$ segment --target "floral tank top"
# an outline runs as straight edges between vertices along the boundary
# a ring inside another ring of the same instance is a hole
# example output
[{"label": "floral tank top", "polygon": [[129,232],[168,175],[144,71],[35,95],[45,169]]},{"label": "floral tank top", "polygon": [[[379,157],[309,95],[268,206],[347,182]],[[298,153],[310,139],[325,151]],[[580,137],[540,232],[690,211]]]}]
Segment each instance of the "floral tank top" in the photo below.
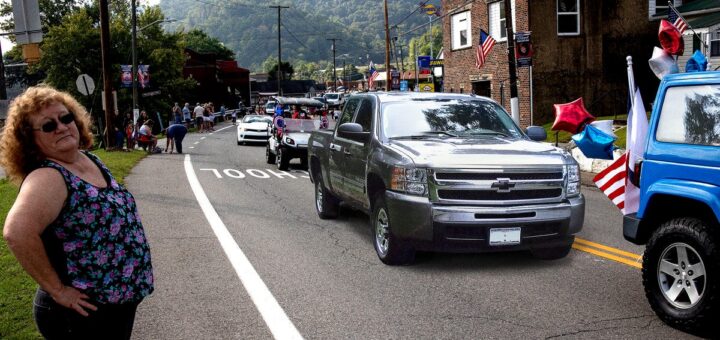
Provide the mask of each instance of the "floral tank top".
[{"label": "floral tank top", "polygon": [[52,265],[59,275],[63,284],[74,287],[86,294],[93,300],[100,303],[117,304],[138,302],[153,291],[153,274],[149,248],[134,198],[124,187],[117,183],[103,163],[93,154],[84,152],[101,170],[107,184],[106,188],[99,188],[79,178],[59,164],[49,160],[44,161],[41,167],[50,167],[58,170],[64,178],[68,192],[68,196],[58,217],[43,233],[42,238]]}]

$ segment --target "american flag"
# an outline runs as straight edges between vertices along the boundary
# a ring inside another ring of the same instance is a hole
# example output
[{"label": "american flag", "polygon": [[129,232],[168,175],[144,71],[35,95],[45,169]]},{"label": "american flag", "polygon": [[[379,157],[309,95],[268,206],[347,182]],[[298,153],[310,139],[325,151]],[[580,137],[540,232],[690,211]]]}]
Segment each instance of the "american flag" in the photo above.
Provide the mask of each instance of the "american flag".
[{"label": "american flag", "polygon": [[682,35],[688,27],[688,25],[683,19],[678,13],[676,9],[672,6],[669,6],[668,11],[668,21],[672,23],[678,30]]},{"label": "american flag", "polygon": [[480,42],[476,49],[476,67],[479,69],[484,65],[486,58],[493,46],[495,45],[496,41],[482,29],[480,32]]},{"label": "american flag", "polygon": [[623,210],[625,206],[625,193],[627,173],[627,153],[625,153],[615,161],[608,167],[593,178],[596,185],[619,209]]},{"label": "american flag", "polygon": [[369,73],[370,75],[368,79],[368,88],[372,89],[374,86],[374,82],[377,77],[378,77],[379,73],[375,68],[373,63],[371,60],[369,67]]}]

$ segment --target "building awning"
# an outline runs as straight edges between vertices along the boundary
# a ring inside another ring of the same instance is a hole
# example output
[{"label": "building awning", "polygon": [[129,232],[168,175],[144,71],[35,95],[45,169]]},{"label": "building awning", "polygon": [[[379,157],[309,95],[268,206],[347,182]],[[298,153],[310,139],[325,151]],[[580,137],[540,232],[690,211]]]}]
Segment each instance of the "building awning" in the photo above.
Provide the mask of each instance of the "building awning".
[{"label": "building awning", "polygon": [[[688,19],[688,23],[691,27],[695,29],[706,28],[714,26],[720,24],[720,12],[716,12],[691,19]],[[692,31],[687,30],[686,35],[688,32],[692,33]]]}]

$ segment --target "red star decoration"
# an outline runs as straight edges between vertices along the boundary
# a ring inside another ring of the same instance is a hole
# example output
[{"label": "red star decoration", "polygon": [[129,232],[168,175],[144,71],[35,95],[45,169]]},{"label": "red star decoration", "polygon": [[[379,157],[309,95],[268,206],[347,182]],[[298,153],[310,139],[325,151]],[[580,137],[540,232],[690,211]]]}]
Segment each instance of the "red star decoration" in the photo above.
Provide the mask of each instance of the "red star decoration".
[{"label": "red star decoration", "polygon": [[582,97],[569,103],[561,104],[554,104],[554,110],[556,118],[552,128],[553,131],[562,130],[575,134],[580,132],[585,125],[595,120],[595,117],[588,113],[584,106],[584,103]]}]

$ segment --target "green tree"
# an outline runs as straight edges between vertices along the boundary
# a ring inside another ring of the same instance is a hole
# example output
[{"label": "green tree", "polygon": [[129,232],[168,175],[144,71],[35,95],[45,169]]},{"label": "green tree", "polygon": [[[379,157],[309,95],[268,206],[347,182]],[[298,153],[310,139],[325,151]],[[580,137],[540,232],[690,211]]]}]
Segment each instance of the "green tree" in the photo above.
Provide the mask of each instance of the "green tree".
[{"label": "green tree", "polygon": [[201,53],[212,53],[216,54],[217,58],[223,60],[234,60],[234,53],[231,49],[226,48],[224,44],[217,39],[209,36],[208,34],[201,30],[197,29],[191,29],[184,37],[186,47]]},{"label": "green tree", "polygon": [[[282,62],[280,70],[282,74],[282,80],[292,80],[294,73],[294,67],[288,62]],[[268,81],[277,80],[278,65],[276,64],[268,71]]]}]

